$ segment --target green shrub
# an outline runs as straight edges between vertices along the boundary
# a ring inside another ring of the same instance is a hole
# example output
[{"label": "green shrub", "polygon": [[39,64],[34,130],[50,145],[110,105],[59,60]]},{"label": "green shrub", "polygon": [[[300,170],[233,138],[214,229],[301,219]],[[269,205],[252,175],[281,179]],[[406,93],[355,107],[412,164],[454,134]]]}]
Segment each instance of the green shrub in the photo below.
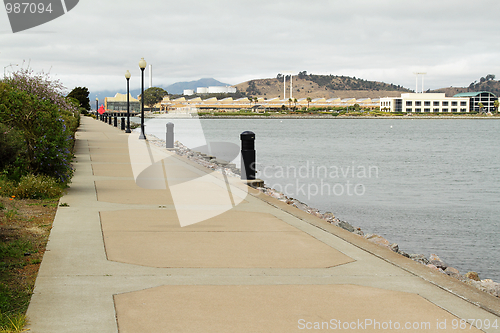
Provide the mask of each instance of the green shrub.
[{"label": "green shrub", "polygon": [[2,123],[0,123],[0,170],[4,169],[8,165],[14,162],[22,153],[25,149],[24,141],[22,138],[22,134],[17,130],[13,128],[10,128]]},{"label": "green shrub", "polygon": [[43,199],[58,198],[63,194],[64,190],[63,185],[54,178],[44,175],[36,175],[30,174],[22,177],[19,183],[13,191],[13,195],[20,199]]},{"label": "green shrub", "polygon": [[59,82],[49,80],[46,76],[39,74],[33,74],[32,71],[23,70],[15,73],[9,78],[0,83],[0,123],[9,128],[13,128],[22,135],[22,140],[19,140],[24,146],[14,161],[10,161],[8,167],[4,167],[6,177],[18,181],[28,173],[43,174],[56,178],[60,183],[69,184],[73,171],[71,166],[72,152],[74,141],[74,134],[79,124],[79,110],[61,95],[62,86]]},{"label": "green shrub", "polygon": [[0,196],[5,197],[11,197],[12,193],[13,193],[16,186],[14,181],[11,180],[4,177],[0,176]]}]

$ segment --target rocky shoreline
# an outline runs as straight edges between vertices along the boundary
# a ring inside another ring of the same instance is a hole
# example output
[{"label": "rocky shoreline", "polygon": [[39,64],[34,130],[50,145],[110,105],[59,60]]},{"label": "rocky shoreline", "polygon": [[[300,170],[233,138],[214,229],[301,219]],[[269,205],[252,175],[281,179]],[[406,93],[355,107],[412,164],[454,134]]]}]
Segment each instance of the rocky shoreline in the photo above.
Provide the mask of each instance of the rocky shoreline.
[{"label": "rocky shoreline", "polygon": [[[500,298],[500,284],[490,279],[485,279],[481,280],[477,272],[469,272],[462,274],[456,269],[448,265],[443,261],[436,254],[432,254],[428,257],[422,254],[410,254],[400,249],[398,244],[390,242],[382,236],[375,234],[363,232],[360,227],[355,227],[349,223],[341,220],[336,217],[330,212],[321,213],[318,209],[310,207],[306,204],[296,199],[288,197],[282,193],[264,185],[263,187],[256,187],[259,191],[276,199],[326,221],[331,224],[344,229],[380,246],[383,246],[401,255],[411,259],[430,268],[459,280],[478,289]],[[175,145],[175,151],[177,155],[183,156],[203,166],[212,170],[225,173],[227,176],[240,177],[240,170],[235,165],[208,155],[193,151],[176,140]],[[164,148],[166,142],[151,135],[147,135],[154,138],[148,140],[157,146]]]}]

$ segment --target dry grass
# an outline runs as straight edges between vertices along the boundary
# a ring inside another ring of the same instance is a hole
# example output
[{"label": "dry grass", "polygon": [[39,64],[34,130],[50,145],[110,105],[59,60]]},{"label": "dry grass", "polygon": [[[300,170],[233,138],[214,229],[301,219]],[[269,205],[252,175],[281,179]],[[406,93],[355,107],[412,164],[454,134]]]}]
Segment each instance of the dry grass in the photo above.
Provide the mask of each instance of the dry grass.
[{"label": "dry grass", "polygon": [[21,200],[5,197],[0,197],[0,332],[22,332],[26,321],[25,313],[29,303],[39,268],[44,252],[57,208],[58,199],[42,200],[25,199]]}]

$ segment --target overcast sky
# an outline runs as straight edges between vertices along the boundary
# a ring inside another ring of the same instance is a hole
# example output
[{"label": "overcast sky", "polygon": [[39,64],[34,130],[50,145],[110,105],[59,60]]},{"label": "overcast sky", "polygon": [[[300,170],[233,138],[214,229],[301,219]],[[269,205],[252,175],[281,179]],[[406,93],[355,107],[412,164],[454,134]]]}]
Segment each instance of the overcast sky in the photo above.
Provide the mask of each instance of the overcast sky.
[{"label": "overcast sky", "polygon": [[77,6],[65,15],[43,25],[13,35],[5,9],[0,9],[0,64],[7,75],[11,70],[10,64],[29,65],[36,71],[48,72],[70,89],[76,86],[87,86],[91,92],[103,90],[126,90],[124,74],[128,69],[132,74],[131,89],[140,88],[140,70],[137,64],[142,56],[153,67],[153,85],[163,85],[209,77],[231,84],[237,84],[251,79],[275,77],[277,73],[288,71],[352,76],[402,85],[411,89],[415,88],[415,72],[427,72],[424,89],[451,86],[468,86],[471,82],[491,73],[500,76],[500,0],[289,0],[282,1],[270,0],[140,0],[80,0]]}]

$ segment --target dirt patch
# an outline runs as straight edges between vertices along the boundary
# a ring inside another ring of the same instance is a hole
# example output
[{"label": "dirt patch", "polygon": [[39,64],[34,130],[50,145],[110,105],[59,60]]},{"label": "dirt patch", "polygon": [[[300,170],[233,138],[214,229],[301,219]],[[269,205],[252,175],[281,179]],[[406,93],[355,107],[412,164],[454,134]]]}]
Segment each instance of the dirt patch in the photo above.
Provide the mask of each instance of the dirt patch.
[{"label": "dirt patch", "polygon": [[40,200],[26,199],[22,200],[0,197],[0,290],[2,294],[0,298],[10,300],[0,305],[0,312],[11,312],[24,313],[28,306],[36,278],[57,209],[58,199],[46,200]]}]

